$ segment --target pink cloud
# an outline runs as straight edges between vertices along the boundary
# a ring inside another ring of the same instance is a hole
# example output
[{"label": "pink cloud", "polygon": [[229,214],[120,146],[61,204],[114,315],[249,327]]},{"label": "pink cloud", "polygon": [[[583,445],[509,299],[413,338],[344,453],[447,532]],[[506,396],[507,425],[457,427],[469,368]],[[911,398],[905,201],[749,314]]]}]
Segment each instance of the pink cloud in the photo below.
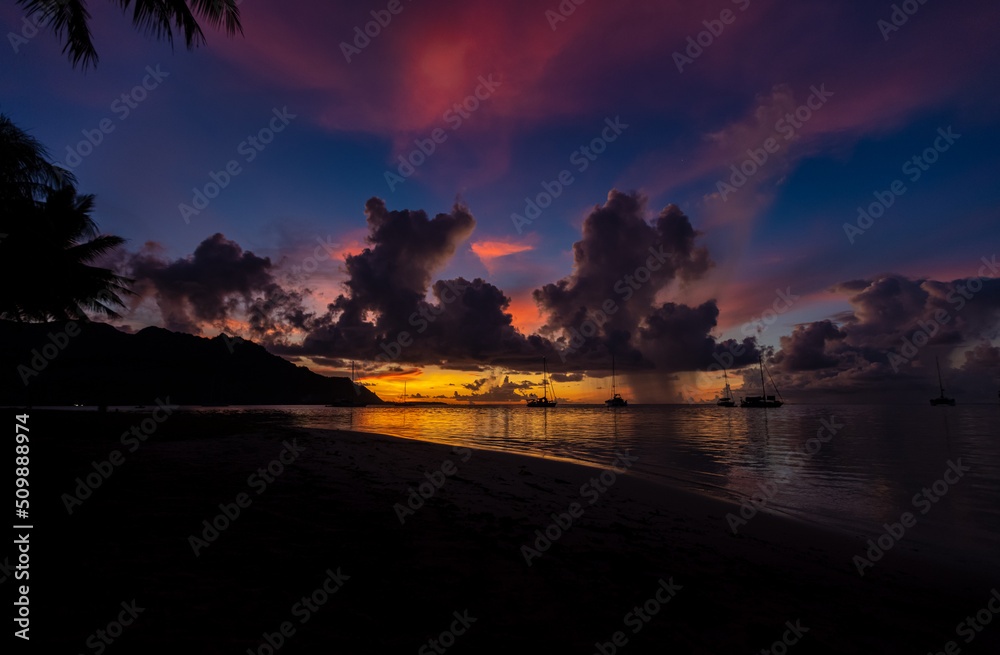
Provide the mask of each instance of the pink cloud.
[{"label": "pink cloud", "polygon": [[533,250],[533,246],[527,243],[521,242],[520,243],[497,240],[490,241],[486,240],[475,242],[471,244],[471,251],[477,255],[492,276],[494,272],[495,264],[497,259],[503,257]]}]

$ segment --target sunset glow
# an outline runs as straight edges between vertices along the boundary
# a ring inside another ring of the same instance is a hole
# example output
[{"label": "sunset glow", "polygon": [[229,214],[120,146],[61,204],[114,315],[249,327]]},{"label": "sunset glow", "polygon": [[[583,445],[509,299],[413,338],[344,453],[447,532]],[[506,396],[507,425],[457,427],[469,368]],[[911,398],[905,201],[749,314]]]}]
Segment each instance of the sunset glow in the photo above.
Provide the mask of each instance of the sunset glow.
[{"label": "sunset glow", "polygon": [[[711,402],[720,392],[723,365],[738,393],[760,384],[754,367],[761,356],[788,397],[834,401],[882,393],[902,398],[935,384],[927,372],[938,357],[952,385],[985,395],[1000,375],[989,363],[1000,344],[995,256],[1000,190],[990,177],[1000,163],[993,87],[983,85],[998,57],[985,0],[950,6],[927,3],[897,31],[879,27],[886,6],[822,2],[792,11],[776,0],[723,2],[733,19],[706,33],[721,13],[691,3],[586,3],[556,15],[527,0],[499,4],[477,1],[440,5],[403,2],[397,14],[350,3],[309,3],[295,12],[267,4],[242,7],[243,38],[210,38],[206,47],[190,53],[124,29],[102,42],[102,65],[84,77],[66,64],[54,35],[43,31],[5,56],[17,64],[0,81],[5,108],[96,196],[100,229],[129,241],[110,264],[137,281],[126,317],[113,323],[133,332],[150,325],[205,336],[232,332],[326,376],[344,376],[345,362],[359,362],[362,382],[387,399],[408,396],[446,402],[521,402],[538,388],[543,357],[554,375],[575,378],[555,387],[565,402],[604,402],[614,355],[623,387],[646,402]],[[940,310],[955,319],[904,365],[892,358]],[[120,25],[116,10],[98,5],[94,25]],[[955,293],[981,279],[983,289],[960,308]],[[18,6],[0,8],[7,25],[22,24]]]}]

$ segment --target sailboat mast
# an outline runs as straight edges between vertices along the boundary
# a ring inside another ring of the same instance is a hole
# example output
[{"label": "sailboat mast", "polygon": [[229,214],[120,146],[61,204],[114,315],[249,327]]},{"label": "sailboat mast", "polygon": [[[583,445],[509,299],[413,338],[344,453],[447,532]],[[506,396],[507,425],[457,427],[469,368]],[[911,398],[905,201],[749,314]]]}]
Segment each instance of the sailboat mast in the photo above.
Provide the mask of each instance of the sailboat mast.
[{"label": "sailboat mast", "polygon": [[615,363],[614,354],[612,358],[613,380],[613,398],[615,394],[616,396],[616,386],[615,367]]},{"label": "sailboat mast", "polygon": [[943,383],[940,370],[939,358],[936,357],[937,373],[938,373],[939,381],[940,395],[944,398]]},{"label": "sailboat mast", "polygon": [[766,390],[763,373],[762,358],[763,357],[759,356],[759,366],[760,366],[759,370],[761,379],[762,387],[762,395],[766,400]]},{"label": "sailboat mast", "polygon": [[547,380],[546,357],[543,357],[543,398],[547,398],[548,383]]}]

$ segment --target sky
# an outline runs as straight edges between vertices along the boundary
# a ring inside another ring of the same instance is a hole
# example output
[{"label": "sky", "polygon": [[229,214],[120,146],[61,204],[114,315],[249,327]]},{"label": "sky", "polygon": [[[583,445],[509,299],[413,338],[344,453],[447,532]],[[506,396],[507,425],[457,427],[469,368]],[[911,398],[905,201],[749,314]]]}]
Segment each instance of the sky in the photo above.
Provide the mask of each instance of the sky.
[{"label": "sky", "polygon": [[561,402],[601,402],[610,396],[612,356],[620,390],[632,403],[711,402],[723,391],[723,366],[736,395],[760,393],[758,356],[785,399],[797,402],[921,402],[938,394],[936,359],[949,394],[971,402],[996,402],[1000,381],[1000,238],[1000,77],[996,3],[722,0],[710,3],[435,0],[269,3],[247,0],[239,4],[244,35],[232,37],[205,26],[207,44],[189,51],[135,31],[115,3],[89,3],[99,63],[92,69],[73,68],[56,36],[11,2],[0,7],[0,111],[47,146],[54,161],[76,173],[81,193],[96,194],[99,228],[129,240],[106,264],[136,280],[127,316],[114,324],[129,332],[153,325],[204,336],[236,334],[324,375],[343,375],[356,360],[361,381],[386,400],[399,399],[406,381],[409,398],[455,402],[518,402],[539,392],[543,357]]}]

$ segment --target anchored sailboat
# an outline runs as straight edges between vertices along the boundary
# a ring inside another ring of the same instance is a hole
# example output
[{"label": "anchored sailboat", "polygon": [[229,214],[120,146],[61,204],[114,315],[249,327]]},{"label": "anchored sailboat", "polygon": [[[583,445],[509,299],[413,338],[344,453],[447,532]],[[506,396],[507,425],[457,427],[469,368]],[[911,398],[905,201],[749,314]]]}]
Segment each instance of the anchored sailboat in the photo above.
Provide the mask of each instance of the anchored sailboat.
[{"label": "anchored sailboat", "polygon": [[549,401],[547,394],[548,388],[550,385],[547,378],[546,360],[543,356],[543,398],[527,399],[527,407],[555,407],[557,403],[556,404],[554,389],[553,390],[553,399]]},{"label": "anchored sailboat", "polygon": [[[777,399],[772,395],[766,395],[766,390],[764,380],[764,369],[761,356],[759,361],[762,391],[765,395],[759,396],[749,396],[741,400],[740,407],[751,408],[777,408],[783,406],[783,401]],[[776,384],[774,386],[777,393]],[[772,385],[774,384],[772,378]]]},{"label": "anchored sailboat", "polygon": [[605,403],[608,408],[617,407],[627,407],[627,400],[623,399],[621,395],[616,392],[616,385],[615,366],[614,355],[612,355],[612,367],[613,397],[605,401]]},{"label": "anchored sailboat", "polygon": [[728,376],[726,371],[724,368],[725,385],[724,392],[725,396],[718,400],[717,405],[721,407],[735,407],[735,402],[732,398],[732,392],[728,380]]},{"label": "anchored sailboat", "polygon": [[359,386],[355,380],[355,364],[352,360],[352,374],[351,378],[352,388],[355,394],[353,398],[349,397],[346,398],[342,397],[334,399],[327,407],[366,407],[368,403],[362,400]]},{"label": "anchored sailboat", "polygon": [[957,403],[954,398],[949,398],[944,395],[943,383],[940,370],[939,360],[936,358],[937,371],[939,380],[939,384],[940,394],[938,398],[933,398],[929,401],[932,406],[944,405],[953,406]]}]

